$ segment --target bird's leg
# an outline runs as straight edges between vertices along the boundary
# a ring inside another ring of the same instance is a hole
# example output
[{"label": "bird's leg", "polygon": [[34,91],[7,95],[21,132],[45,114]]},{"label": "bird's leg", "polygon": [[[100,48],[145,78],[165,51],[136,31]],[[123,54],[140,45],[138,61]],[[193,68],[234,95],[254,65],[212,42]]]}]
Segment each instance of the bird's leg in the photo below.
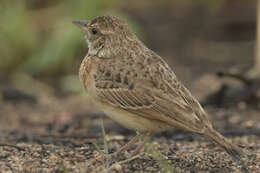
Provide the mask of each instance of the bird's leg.
[{"label": "bird's leg", "polygon": [[137,135],[133,138],[126,144],[118,150],[115,154],[117,155],[125,151],[133,144],[137,141],[139,137],[143,136],[143,134],[141,133],[137,133]]},{"label": "bird's leg", "polygon": [[139,144],[137,148],[132,155],[133,156],[137,155],[148,141],[149,141],[154,134],[155,133],[150,132],[149,131],[143,141]]},{"label": "bird's leg", "polygon": [[[119,154],[120,154],[125,151],[133,144],[138,140],[138,138],[144,135],[143,133],[138,133],[137,131],[137,135],[133,138],[126,144],[123,146],[117,151],[113,153],[109,156],[111,158],[119,156]],[[96,157],[93,159],[95,161],[100,160],[102,159],[102,155],[100,155]]]}]

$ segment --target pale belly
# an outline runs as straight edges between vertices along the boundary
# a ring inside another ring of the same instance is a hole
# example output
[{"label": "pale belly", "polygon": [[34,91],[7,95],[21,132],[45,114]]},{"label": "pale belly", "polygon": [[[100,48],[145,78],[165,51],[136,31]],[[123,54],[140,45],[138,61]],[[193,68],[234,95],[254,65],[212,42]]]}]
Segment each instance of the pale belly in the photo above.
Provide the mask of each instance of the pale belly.
[{"label": "pale belly", "polygon": [[143,117],[140,116],[121,109],[116,108],[109,105],[104,104],[96,102],[97,104],[104,113],[113,120],[125,127],[131,130],[137,131],[140,132],[155,132],[155,133],[167,130],[173,129],[173,127],[165,123],[158,121],[157,121]]}]

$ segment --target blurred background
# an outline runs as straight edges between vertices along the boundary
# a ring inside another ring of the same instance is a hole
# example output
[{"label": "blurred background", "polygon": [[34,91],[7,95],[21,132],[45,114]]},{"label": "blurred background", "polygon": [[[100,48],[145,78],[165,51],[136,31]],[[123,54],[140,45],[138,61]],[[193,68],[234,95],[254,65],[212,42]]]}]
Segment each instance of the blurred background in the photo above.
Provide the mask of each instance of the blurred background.
[{"label": "blurred background", "polygon": [[0,33],[1,37],[0,46],[0,55],[1,59],[0,68],[0,75],[1,81],[10,82],[16,87],[23,87],[22,89],[30,90],[34,88],[29,81],[33,79],[38,80],[66,92],[78,92],[82,89],[77,76],[79,66],[81,61],[87,52],[87,46],[84,40],[84,33],[72,24],[72,20],[86,19],[90,20],[97,16],[106,14],[117,15],[128,21],[136,33],[142,35],[137,21],[132,18],[123,9],[126,4],[118,0],[113,0],[109,1],[103,0],[80,0],[76,2],[67,0],[65,1],[35,1],[31,0],[15,1],[3,0],[0,7],[1,17]]},{"label": "blurred background", "polygon": [[[103,118],[110,150],[115,151],[132,137],[135,133],[123,128],[103,115],[86,97],[78,77],[78,71],[80,64],[88,50],[84,37],[84,32],[72,23],[73,20],[89,20],[101,15],[115,15],[126,21],[134,33],[149,47],[165,59],[170,65],[178,77],[206,109],[217,130],[226,136],[233,137],[234,141],[251,147],[252,154],[259,150],[260,136],[260,51],[259,46],[260,34],[260,11],[260,4],[255,0],[162,0],[158,1],[144,0],[54,0],[0,0],[0,154],[0,170],[12,170],[9,172],[35,172],[39,172],[43,167],[52,172],[60,168],[56,163],[65,163],[60,172],[66,172],[63,168],[68,168],[69,172],[84,168],[86,159],[93,158],[98,146],[103,147],[103,139],[100,128],[100,118]],[[170,131],[157,136],[156,140],[160,141],[161,151],[177,161],[171,160],[171,164],[183,171],[201,172],[204,163],[206,172],[211,172],[212,157],[217,170],[227,164],[232,168],[233,163],[224,159],[223,152],[213,152],[201,149],[209,145],[204,139],[185,134],[181,131]],[[2,147],[1,143],[6,143],[28,148],[24,151]],[[259,170],[259,159],[251,157],[252,163],[258,161],[255,165],[255,170]],[[137,166],[134,170],[146,170],[138,168],[139,162],[128,166]],[[48,163],[39,162],[34,158],[46,159]],[[203,162],[196,158],[204,158]],[[154,164],[148,160],[146,164]]]},{"label": "blurred background", "polygon": [[22,0],[18,1],[2,0],[0,4],[0,59],[0,85],[7,85],[31,92],[35,87],[31,82],[47,85],[66,93],[83,91],[77,75],[80,63],[87,51],[87,46],[83,38],[84,33],[72,24],[71,20],[84,19],[91,19],[97,16],[107,14],[116,15],[127,21],[131,28],[147,46],[165,58],[172,66],[180,78],[186,82],[190,81],[203,74],[209,72],[213,73],[228,68],[239,68],[244,70],[250,68],[254,62],[254,49],[256,34],[256,0],[200,0],[196,1],[188,0],[165,0],[152,3],[148,0],[140,2],[136,0],[131,1],[109,0],[80,0],[76,2],[67,0],[58,1],[43,0],[45,1]]},{"label": "blurred background", "polygon": [[[249,79],[260,77],[260,54],[257,48],[257,38],[260,34],[257,34],[258,23],[257,18],[257,0],[199,0],[195,1],[187,0],[164,0],[152,3],[148,0],[139,1],[135,0],[130,1],[112,0],[80,0],[76,2],[68,0],[59,0],[55,1],[47,0],[42,1],[24,0],[17,1],[1,0],[0,6],[0,107],[11,106],[1,113],[9,115],[14,110],[12,102],[27,103],[18,105],[33,107],[41,119],[42,115],[41,110],[37,110],[34,103],[45,104],[50,104],[50,113],[52,118],[63,115],[61,113],[53,114],[54,109],[61,107],[55,111],[59,112],[65,108],[70,109],[71,98],[80,97],[72,101],[75,106],[70,110],[87,114],[95,109],[88,101],[84,100],[84,92],[78,76],[78,71],[80,64],[87,52],[87,45],[84,39],[84,32],[73,24],[72,20],[89,20],[101,15],[114,15],[118,16],[127,22],[132,30],[146,45],[164,58],[170,65],[181,80],[203,104],[215,104],[219,106],[232,104],[236,105],[248,99],[259,107],[259,92],[251,89],[260,87],[253,85],[247,85]],[[228,82],[229,87],[231,92],[227,91],[226,83],[216,75],[236,74],[239,80]],[[73,117],[70,113],[66,113],[69,118]],[[5,121],[7,117],[1,117]],[[79,105],[83,106],[81,110]],[[22,116],[15,114],[20,118]]]}]

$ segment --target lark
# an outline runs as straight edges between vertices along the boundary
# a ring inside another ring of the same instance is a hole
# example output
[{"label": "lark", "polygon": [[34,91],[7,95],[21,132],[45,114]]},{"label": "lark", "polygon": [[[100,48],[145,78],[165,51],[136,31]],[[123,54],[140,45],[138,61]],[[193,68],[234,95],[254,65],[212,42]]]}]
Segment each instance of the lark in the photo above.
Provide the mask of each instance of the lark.
[{"label": "lark", "polygon": [[[142,135],[146,135],[145,141],[149,140],[156,133],[176,128],[200,134],[206,136],[221,147],[235,159],[240,160],[244,154],[241,149],[219,133],[214,129],[207,114],[198,101],[194,98],[190,92],[178,79],[175,74],[166,62],[158,55],[143,44],[131,31],[126,23],[114,16],[101,16],[89,21],[75,21],[73,22],[85,30],[85,38],[88,45],[88,52],[81,65],[79,72],[80,79],[88,95],[91,99],[106,115],[126,128],[139,132],[140,133],[127,144],[121,148],[119,152],[126,150],[131,145]],[[143,147],[143,143],[135,150],[138,151]]]}]

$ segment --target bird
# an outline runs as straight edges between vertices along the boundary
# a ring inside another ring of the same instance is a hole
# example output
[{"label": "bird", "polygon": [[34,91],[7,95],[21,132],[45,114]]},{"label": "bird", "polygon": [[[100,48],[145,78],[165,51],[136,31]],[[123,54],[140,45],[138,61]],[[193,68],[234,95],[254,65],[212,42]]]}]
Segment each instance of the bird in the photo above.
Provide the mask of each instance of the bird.
[{"label": "bird", "polygon": [[176,76],[172,69],[163,58],[153,51],[146,47],[144,43],[138,39],[136,35],[132,32],[126,22],[115,16],[99,16],[89,21],[85,20],[75,20],[74,23],[85,31],[85,39],[88,45],[88,52],[81,63],[79,71],[79,77],[87,94],[86,94],[108,117],[129,129],[138,132],[136,136],[120,149],[118,153],[127,150],[131,145],[135,143],[140,136],[146,136],[143,142],[136,149],[136,153],[142,149],[145,142],[149,140],[153,135],[166,130],[179,129],[203,135],[208,138],[221,147],[231,156],[236,160],[240,160],[244,155],[243,150],[214,129],[208,115],[198,101]]}]

